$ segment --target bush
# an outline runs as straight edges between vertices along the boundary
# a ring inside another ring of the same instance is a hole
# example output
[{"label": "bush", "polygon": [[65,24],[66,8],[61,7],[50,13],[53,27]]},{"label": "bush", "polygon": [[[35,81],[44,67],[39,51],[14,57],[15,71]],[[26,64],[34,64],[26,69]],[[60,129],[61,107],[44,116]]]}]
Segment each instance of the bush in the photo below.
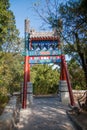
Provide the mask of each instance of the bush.
[{"label": "bush", "polygon": [[0,87],[0,104],[2,104],[7,103],[8,99],[7,93],[7,89],[4,87]]}]

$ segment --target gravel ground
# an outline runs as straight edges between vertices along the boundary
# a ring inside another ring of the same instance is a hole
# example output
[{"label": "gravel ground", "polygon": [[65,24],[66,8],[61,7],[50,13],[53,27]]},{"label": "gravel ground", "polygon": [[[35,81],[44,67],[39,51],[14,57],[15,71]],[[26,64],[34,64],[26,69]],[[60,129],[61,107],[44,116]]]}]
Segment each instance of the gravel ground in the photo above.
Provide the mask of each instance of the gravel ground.
[{"label": "gravel ground", "polygon": [[34,103],[30,104],[29,108],[28,108],[25,110],[21,109],[20,112],[20,120],[16,127],[17,130],[76,130],[74,126],[70,120],[66,113],[66,110],[70,109],[67,107],[69,106],[63,105],[58,101],[58,98],[54,98],[50,97],[51,98],[34,98],[33,102]]}]

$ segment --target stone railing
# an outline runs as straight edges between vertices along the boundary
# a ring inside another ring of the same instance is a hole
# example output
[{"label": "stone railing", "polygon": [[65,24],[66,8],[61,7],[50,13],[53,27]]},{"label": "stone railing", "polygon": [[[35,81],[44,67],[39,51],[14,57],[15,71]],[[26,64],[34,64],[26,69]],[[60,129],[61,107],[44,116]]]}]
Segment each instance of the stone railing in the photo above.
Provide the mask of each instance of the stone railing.
[{"label": "stone railing", "polygon": [[17,108],[17,97],[16,96],[12,96],[9,102],[6,106],[1,116],[0,117],[0,130],[13,130],[13,129],[15,126],[17,122],[18,118],[18,114],[19,112]]}]

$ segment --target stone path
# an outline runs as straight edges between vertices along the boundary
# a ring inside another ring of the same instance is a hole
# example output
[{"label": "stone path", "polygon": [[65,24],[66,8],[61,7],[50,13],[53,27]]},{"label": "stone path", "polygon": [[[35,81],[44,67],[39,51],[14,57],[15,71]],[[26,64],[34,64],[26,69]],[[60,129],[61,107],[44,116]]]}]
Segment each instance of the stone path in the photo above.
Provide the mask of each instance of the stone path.
[{"label": "stone path", "polygon": [[34,98],[33,104],[29,106],[31,107],[25,110],[21,109],[20,114],[20,121],[17,125],[17,129],[20,130],[76,130],[72,123],[68,117],[66,113],[66,110],[70,109],[68,107],[61,104],[58,100],[58,98]]}]

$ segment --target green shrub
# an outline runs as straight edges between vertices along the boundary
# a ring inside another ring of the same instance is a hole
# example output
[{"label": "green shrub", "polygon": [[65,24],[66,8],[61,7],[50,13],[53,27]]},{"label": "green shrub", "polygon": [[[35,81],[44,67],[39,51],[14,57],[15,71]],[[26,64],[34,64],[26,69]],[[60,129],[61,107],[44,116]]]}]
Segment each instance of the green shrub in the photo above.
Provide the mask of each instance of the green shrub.
[{"label": "green shrub", "polygon": [[4,87],[0,87],[0,104],[2,104],[7,103],[8,99],[7,93],[7,89]]}]

